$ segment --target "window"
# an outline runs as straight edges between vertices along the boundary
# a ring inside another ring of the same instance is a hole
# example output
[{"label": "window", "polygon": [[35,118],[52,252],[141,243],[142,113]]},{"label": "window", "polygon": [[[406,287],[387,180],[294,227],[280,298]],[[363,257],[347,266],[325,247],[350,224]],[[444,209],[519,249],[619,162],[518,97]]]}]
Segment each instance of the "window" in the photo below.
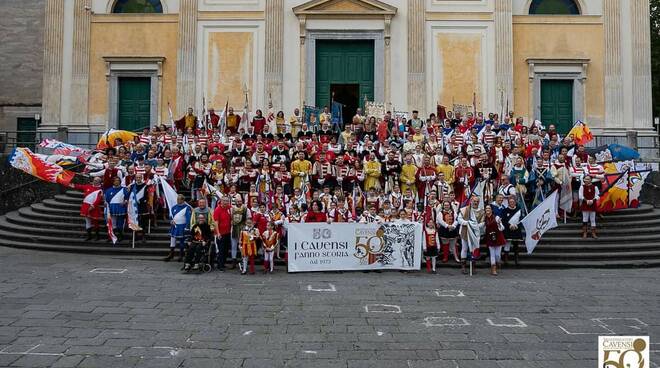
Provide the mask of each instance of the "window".
[{"label": "window", "polygon": [[575,0],[533,0],[530,6],[529,14],[534,15],[579,15],[580,11],[579,7]]},{"label": "window", "polygon": [[163,13],[163,8],[160,0],[116,0],[112,10],[113,13]]}]

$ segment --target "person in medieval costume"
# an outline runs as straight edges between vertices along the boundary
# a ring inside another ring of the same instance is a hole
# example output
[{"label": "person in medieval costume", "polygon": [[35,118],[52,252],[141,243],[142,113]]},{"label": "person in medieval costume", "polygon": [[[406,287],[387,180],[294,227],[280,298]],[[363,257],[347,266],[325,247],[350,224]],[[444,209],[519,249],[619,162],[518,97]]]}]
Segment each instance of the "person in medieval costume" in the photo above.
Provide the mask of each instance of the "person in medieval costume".
[{"label": "person in medieval costume", "polygon": [[84,241],[90,241],[92,238],[92,231],[95,231],[95,240],[100,240],[100,222],[103,218],[103,202],[102,177],[94,177],[92,183],[93,184],[71,184],[70,186],[75,189],[83,191],[83,201],[80,210],[80,214],[85,220],[86,237]]},{"label": "person in medieval costume", "polygon": [[178,244],[179,250],[179,257],[178,261],[180,262],[184,259],[185,245],[185,238],[187,230],[189,230],[190,226],[192,211],[191,207],[185,201],[185,197],[182,195],[177,195],[177,202],[171,210],[172,220],[171,218],[170,237],[170,250],[168,255],[163,261],[169,262],[174,257],[175,249]]},{"label": "person in medieval costume", "polygon": [[461,246],[461,270],[464,275],[468,273],[466,267],[469,250],[471,255],[470,260],[471,264],[470,266],[471,270],[474,263],[475,251],[479,249],[480,240],[484,224],[484,210],[479,208],[480,206],[480,201],[478,197],[474,196],[470,198],[470,204],[459,211],[458,222],[461,226],[460,230]]},{"label": "person in medieval costume", "polygon": [[587,238],[587,234],[589,229],[593,238],[597,238],[596,229],[596,223],[597,203],[600,197],[600,193],[598,187],[592,183],[592,178],[590,175],[586,175],[583,180],[579,190],[579,195],[580,207],[582,211],[582,238]]},{"label": "person in medieval costume", "polygon": [[438,233],[440,240],[442,255],[442,262],[447,264],[449,257],[450,249],[454,255],[456,262],[460,262],[459,252],[457,246],[457,241],[459,226],[456,215],[449,201],[442,201],[442,208],[437,215]]}]

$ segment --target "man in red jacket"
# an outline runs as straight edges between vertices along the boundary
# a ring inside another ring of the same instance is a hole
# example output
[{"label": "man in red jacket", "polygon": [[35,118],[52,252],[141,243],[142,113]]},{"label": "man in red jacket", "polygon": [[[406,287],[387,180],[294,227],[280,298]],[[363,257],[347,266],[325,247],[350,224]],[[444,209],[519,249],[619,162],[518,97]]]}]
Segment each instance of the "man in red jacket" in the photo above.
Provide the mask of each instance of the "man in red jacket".
[{"label": "man in red jacket", "polygon": [[217,257],[218,271],[224,271],[228,250],[230,249],[231,243],[231,205],[229,196],[223,196],[219,204],[215,209],[213,213],[213,218],[216,225],[215,234],[216,232],[216,241],[215,239]]}]

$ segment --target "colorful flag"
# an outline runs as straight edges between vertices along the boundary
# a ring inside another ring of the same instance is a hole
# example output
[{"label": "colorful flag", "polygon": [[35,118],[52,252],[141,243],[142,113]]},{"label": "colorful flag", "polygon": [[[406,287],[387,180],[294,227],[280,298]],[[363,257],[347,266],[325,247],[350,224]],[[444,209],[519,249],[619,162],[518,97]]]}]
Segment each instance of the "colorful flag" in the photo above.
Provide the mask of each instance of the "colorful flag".
[{"label": "colorful flag", "polygon": [[113,223],[112,218],[109,211],[109,206],[106,206],[104,211],[106,219],[106,223],[108,236],[111,241],[115,245],[118,239],[115,233],[114,232],[114,227]]},{"label": "colorful flag", "polygon": [[573,127],[569,132],[568,135],[573,135],[573,139],[575,143],[579,145],[583,145],[593,140],[593,136],[588,127],[584,122],[578,120]]},{"label": "colorful flag", "polygon": [[53,149],[54,154],[69,156],[75,156],[88,155],[92,153],[90,151],[73,145],[65,143],[55,139],[43,139],[39,146],[43,148]]},{"label": "colorful flag", "polygon": [[132,189],[129,197],[127,209],[127,213],[128,227],[133,231],[140,231],[143,229],[139,226],[138,215],[138,204],[141,199],[145,196],[145,191],[147,187],[146,184],[140,191],[136,191],[135,188]]},{"label": "colorful flag", "polygon": [[172,134],[176,135],[177,131],[177,130],[173,117],[173,115],[171,107],[169,100],[167,104],[168,106],[168,112],[172,130]]},{"label": "colorful flag", "polygon": [[532,254],[536,246],[544,233],[553,228],[557,227],[557,221],[556,217],[557,213],[557,191],[554,191],[551,195],[546,198],[542,203],[531,211],[521,222],[525,229],[526,237],[525,242],[528,254]]},{"label": "colorful flag", "polygon": [[160,183],[162,187],[163,191],[163,196],[167,205],[169,212],[171,219],[172,217],[172,208],[177,204],[177,200],[178,194],[166,180],[160,179]]},{"label": "colorful flag", "polygon": [[628,171],[605,174],[605,179],[600,190],[601,191],[600,198],[597,203],[598,212],[611,212],[620,209],[628,208],[628,177],[629,171]]},{"label": "colorful flag", "polygon": [[58,183],[67,186],[69,186],[75,175],[74,172],[65,170],[60,166],[56,164],[47,162],[36,155],[29,148],[22,148],[18,147],[13,150],[8,159],[9,164],[13,167],[47,182]]},{"label": "colorful flag", "polygon": [[642,171],[629,172],[628,179],[628,208],[635,208],[639,207],[640,203],[639,199],[643,185],[651,170],[646,170]]}]

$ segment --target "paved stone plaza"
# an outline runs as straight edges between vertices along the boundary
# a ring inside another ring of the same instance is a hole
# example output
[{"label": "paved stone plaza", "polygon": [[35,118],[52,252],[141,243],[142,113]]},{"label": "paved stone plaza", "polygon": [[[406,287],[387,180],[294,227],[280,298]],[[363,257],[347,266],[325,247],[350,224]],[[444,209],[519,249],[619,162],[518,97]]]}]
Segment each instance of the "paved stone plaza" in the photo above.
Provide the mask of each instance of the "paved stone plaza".
[{"label": "paved stone plaza", "polygon": [[660,326],[659,308],[660,276],[657,269],[599,270],[505,270],[496,279],[483,270],[470,279],[459,274],[458,270],[441,269],[437,275],[422,273],[358,273],[288,274],[281,268],[272,275],[241,276],[234,272],[193,275],[180,274],[178,263],[16,250],[0,246],[0,366],[95,367],[383,367],[525,367],[596,367],[597,335],[615,334],[651,335],[651,367],[658,367]]}]

